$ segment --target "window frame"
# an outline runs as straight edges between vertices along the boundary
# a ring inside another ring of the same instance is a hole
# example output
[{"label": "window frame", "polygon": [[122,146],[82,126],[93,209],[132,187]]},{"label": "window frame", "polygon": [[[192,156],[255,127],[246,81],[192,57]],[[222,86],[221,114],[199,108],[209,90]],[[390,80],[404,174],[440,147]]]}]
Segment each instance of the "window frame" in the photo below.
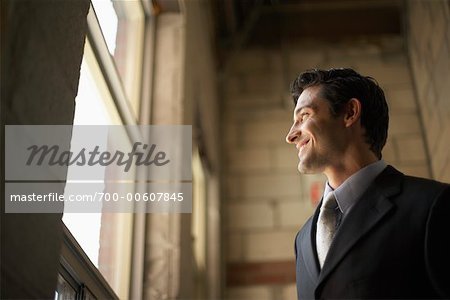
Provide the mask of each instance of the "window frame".
[{"label": "window frame", "polygon": [[[153,7],[150,0],[139,0],[144,16],[142,43],[142,64],[140,78],[141,83],[139,91],[140,97],[139,105],[141,112],[135,115],[132,105],[127,96],[113,58],[109,51],[92,3],[90,5],[87,17],[87,27],[86,42],[89,42],[96,60],[123,124],[127,125],[150,124],[153,74],[155,24]],[[89,299],[93,297],[99,299],[120,299],[96,266],[92,263],[82,248],[61,219],[63,230],[63,242],[61,248],[59,273],[76,291],[76,299]],[[135,213],[132,218],[131,237],[129,286],[128,293],[131,298],[141,298],[143,291],[145,236],[145,225],[146,219],[145,214]],[[128,132],[132,139],[136,133]],[[138,174],[135,176],[146,176],[146,174]]]},{"label": "window frame", "polygon": [[105,40],[98,20],[95,13],[92,3],[91,2],[87,18],[88,29],[86,38],[89,39],[95,56],[106,83],[124,125],[133,125],[137,123],[137,119],[133,116],[133,111],[131,104],[128,100],[117,69],[114,62],[113,58],[110,53]]},{"label": "window frame", "polygon": [[98,299],[120,299],[113,290],[97,268],[95,267],[64,223],[61,220],[61,224],[63,228],[63,241],[60,254],[60,266],[59,273],[77,291],[77,299],[84,299],[84,294],[86,289]]}]

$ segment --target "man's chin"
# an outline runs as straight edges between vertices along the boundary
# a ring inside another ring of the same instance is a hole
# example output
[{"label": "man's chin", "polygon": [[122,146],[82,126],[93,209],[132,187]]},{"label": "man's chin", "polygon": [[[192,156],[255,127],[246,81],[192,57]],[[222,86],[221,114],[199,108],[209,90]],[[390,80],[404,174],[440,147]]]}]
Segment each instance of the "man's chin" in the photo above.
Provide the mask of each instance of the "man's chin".
[{"label": "man's chin", "polygon": [[313,173],[312,170],[311,170],[303,165],[301,163],[300,165],[299,163],[298,168],[299,173],[304,174],[311,174]]},{"label": "man's chin", "polygon": [[313,168],[313,167],[308,165],[303,162],[299,162],[298,167],[298,169],[299,173],[304,174],[315,174],[320,173],[320,170],[315,169],[317,168]]}]

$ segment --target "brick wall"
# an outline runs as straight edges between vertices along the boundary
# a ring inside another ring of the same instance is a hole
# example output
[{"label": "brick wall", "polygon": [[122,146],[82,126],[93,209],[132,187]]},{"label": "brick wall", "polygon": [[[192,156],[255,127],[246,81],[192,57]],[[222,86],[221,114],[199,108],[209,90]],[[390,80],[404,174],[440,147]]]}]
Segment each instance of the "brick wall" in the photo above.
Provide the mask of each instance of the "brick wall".
[{"label": "brick wall", "polygon": [[311,214],[323,190],[324,177],[320,175],[298,175],[296,149],[283,141],[291,125],[293,105],[288,86],[300,71],[311,68],[352,67],[363,74],[375,77],[385,91],[389,102],[391,119],[388,143],[383,153],[384,159],[406,173],[425,177],[430,176],[422,130],[404,39],[397,37],[382,37],[374,39],[348,40],[333,43],[316,41],[291,42],[278,49],[243,49],[232,57],[225,71],[222,92],[224,96],[222,125],[224,134],[222,144],[224,165],[223,198],[226,207],[225,236],[227,247],[227,294],[229,299],[296,299],[295,276],[264,276],[268,266],[283,267],[288,275],[295,269],[293,242],[297,231]]},{"label": "brick wall", "polygon": [[420,1],[413,0],[408,2],[408,41],[409,53],[417,96],[426,135],[426,143],[430,156],[432,178],[450,183],[450,97],[450,1],[446,0]]}]

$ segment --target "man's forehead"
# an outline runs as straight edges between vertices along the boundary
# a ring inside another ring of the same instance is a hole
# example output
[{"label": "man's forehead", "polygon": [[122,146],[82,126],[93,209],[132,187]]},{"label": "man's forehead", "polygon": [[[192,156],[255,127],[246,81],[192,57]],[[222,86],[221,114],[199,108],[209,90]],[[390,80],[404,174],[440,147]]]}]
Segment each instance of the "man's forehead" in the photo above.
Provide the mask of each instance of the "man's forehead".
[{"label": "man's forehead", "polygon": [[306,88],[302,93],[301,93],[297,99],[296,108],[295,106],[294,112],[298,112],[298,110],[300,110],[304,107],[306,107],[317,106],[316,102],[318,102],[320,87],[318,86],[314,86]]}]

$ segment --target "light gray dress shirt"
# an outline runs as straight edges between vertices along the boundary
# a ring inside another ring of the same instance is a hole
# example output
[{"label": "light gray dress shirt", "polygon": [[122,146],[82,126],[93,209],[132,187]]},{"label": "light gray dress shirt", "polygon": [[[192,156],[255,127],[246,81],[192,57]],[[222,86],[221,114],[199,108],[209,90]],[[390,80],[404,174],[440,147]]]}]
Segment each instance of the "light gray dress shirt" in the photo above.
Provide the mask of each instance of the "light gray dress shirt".
[{"label": "light gray dress shirt", "polygon": [[[342,214],[342,220],[347,216],[349,211],[367,189],[376,177],[386,168],[387,164],[383,160],[379,160],[361,169],[346,180],[337,188],[334,190],[335,197],[338,204],[339,209]],[[333,189],[327,181],[325,186],[324,195],[324,199],[329,192],[333,191]]]}]

